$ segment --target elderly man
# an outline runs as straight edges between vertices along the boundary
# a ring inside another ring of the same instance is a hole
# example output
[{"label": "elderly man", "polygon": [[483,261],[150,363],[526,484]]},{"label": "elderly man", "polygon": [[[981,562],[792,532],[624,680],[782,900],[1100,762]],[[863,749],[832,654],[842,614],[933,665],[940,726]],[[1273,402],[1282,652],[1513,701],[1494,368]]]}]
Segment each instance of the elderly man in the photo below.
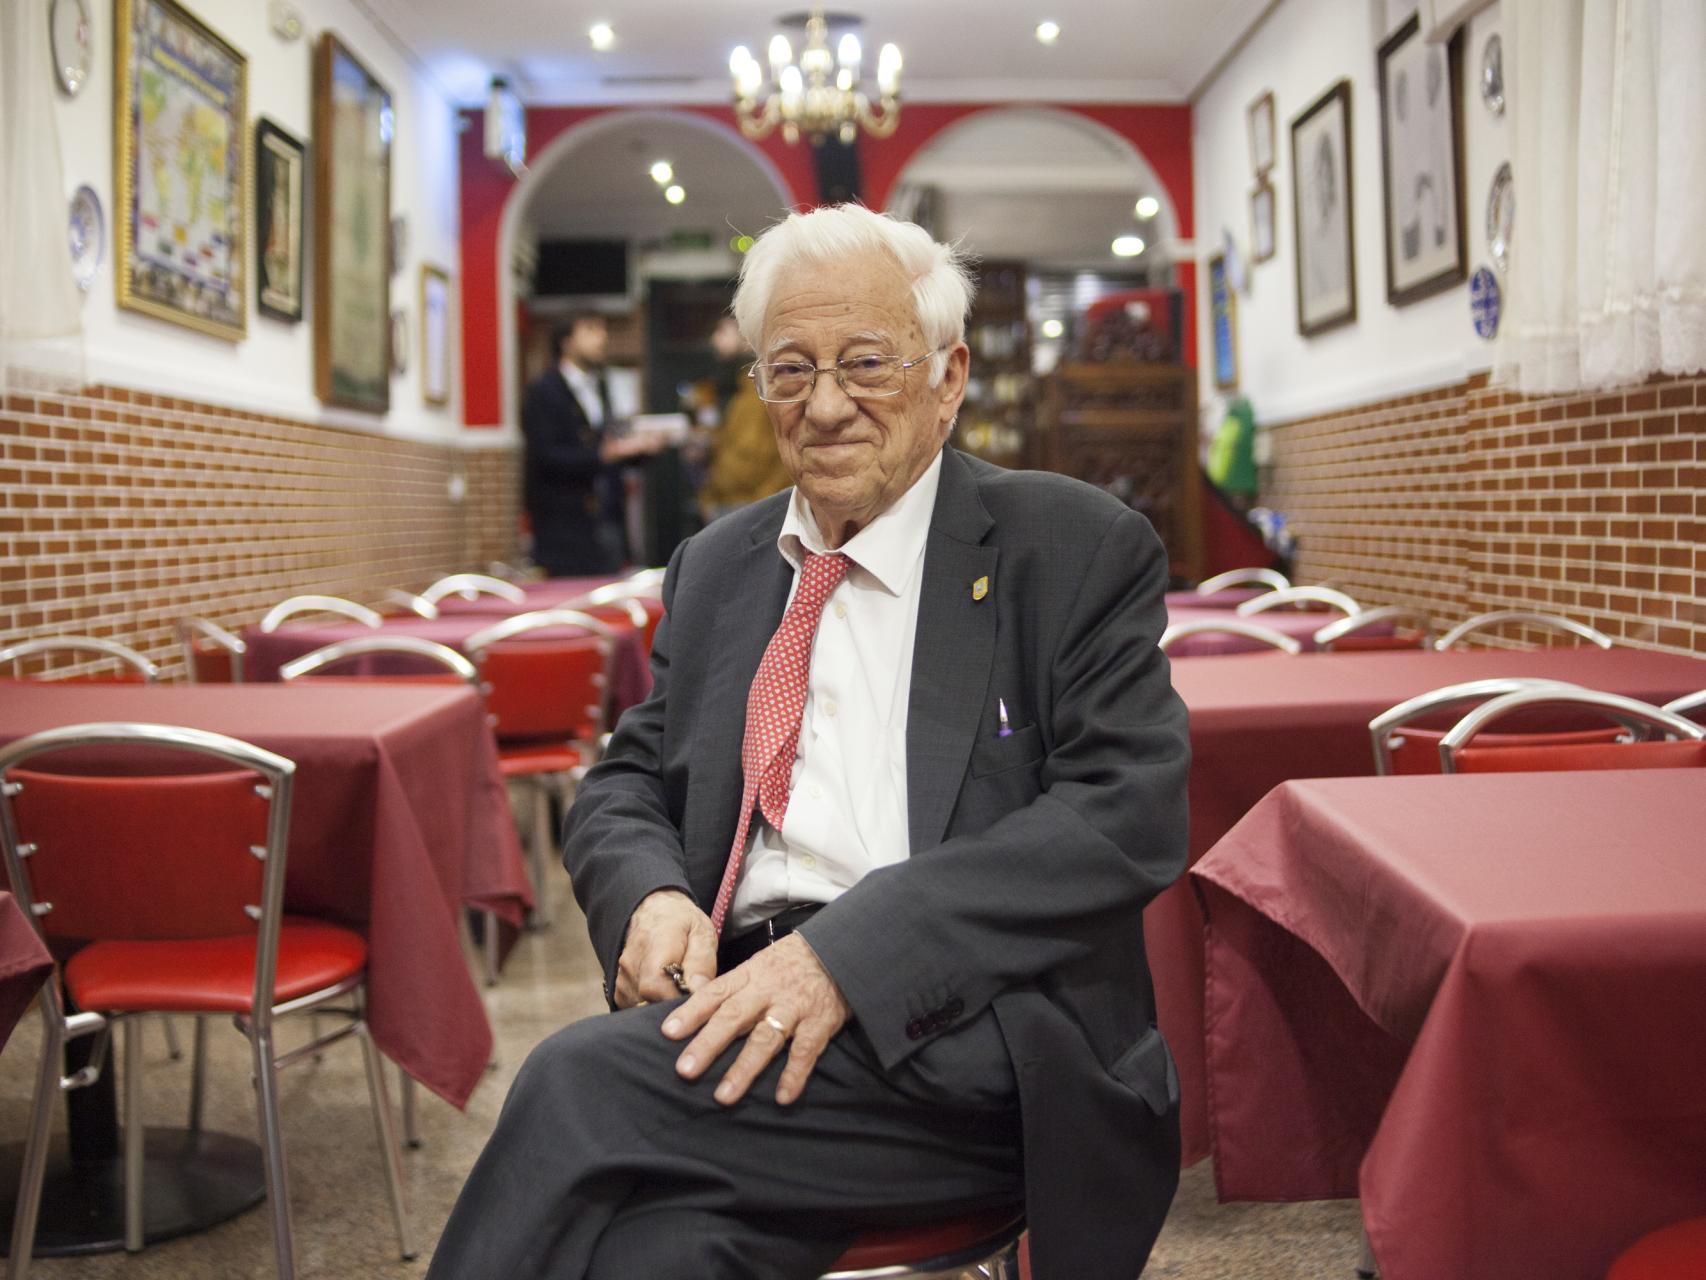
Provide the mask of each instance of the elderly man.
[{"label": "elderly man", "polygon": [[433,1277],[816,1277],[863,1226],[935,1219],[965,1208],[1025,1204],[1038,1280],[1130,1280],[1141,1270],[1177,1181],[1176,1074],[1153,1020],[1140,909],[1181,872],[1185,850],[1186,720],[1158,646],[1167,560],[1146,521],[1107,495],[1060,476],[1005,472],[945,448],[969,375],[963,328],[971,287],[953,251],[917,228],[848,205],[791,216],[748,253],[735,308],[794,488],[718,522],[678,549],[666,579],[651,698],[624,716],[605,759],[585,780],[567,823],[566,857],[617,1012],[570,1025],[531,1054],[442,1239]]}]

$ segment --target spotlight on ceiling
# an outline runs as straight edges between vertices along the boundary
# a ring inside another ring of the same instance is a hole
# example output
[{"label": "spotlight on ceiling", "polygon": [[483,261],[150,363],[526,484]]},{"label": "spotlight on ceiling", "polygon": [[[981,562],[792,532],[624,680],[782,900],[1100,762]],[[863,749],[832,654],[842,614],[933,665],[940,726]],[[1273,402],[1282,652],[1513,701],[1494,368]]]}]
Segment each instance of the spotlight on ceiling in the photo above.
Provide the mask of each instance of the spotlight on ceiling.
[{"label": "spotlight on ceiling", "polygon": [[1160,202],[1155,196],[1145,195],[1136,202],[1135,209],[1136,216],[1140,219],[1147,220],[1154,218],[1160,211]]},{"label": "spotlight on ceiling", "polygon": [[681,204],[685,198],[684,188],[678,184],[671,184],[665,189],[664,194],[667,201],[672,204],[677,205]]},{"label": "spotlight on ceiling", "polygon": [[1042,322],[1041,329],[1042,334],[1045,339],[1056,340],[1063,336],[1065,329],[1063,322],[1058,319],[1049,319]]},{"label": "spotlight on ceiling", "polygon": [[670,183],[674,175],[672,165],[666,160],[658,160],[651,165],[649,172],[653,180],[660,185]]},{"label": "spotlight on ceiling", "polygon": [[1144,252],[1146,246],[1143,238],[1133,235],[1123,235],[1114,239],[1111,246],[1112,253],[1119,257],[1135,257]]},{"label": "spotlight on ceiling", "polygon": [[1057,41],[1061,33],[1060,25],[1053,21],[1042,21],[1035,29],[1035,36],[1038,42],[1045,45],[1052,45]]},{"label": "spotlight on ceiling", "polygon": [[607,50],[613,46],[614,40],[614,32],[612,26],[606,22],[597,22],[590,27],[588,33],[589,39],[594,49],[600,51]]}]

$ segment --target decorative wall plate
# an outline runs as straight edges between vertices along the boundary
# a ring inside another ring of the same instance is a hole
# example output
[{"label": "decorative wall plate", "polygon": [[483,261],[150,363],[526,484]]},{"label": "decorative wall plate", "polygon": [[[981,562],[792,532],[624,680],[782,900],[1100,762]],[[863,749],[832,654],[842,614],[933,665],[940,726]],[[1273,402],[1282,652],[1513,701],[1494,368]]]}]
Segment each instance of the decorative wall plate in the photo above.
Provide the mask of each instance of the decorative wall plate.
[{"label": "decorative wall plate", "polygon": [[1510,243],[1514,227],[1514,187],[1510,164],[1506,162],[1500,166],[1494,177],[1489,194],[1486,213],[1486,228],[1490,254],[1495,265],[1502,274],[1507,268]]},{"label": "decorative wall plate", "polygon": [[69,204],[68,237],[74,278],[80,290],[87,292],[92,283],[104,256],[105,222],[101,201],[91,187],[85,185],[78,187]]},{"label": "decorative wall plate", "polygon": [[390,363],[392,376],[401,376],[407,373],[409,361],[410,330],[407,310],[401,306],[392,310],[390,316]]},{"label": "decorative wall plate", "polygon": [[75,96],[86,82],[93,59],[93,30],[88,0],[53,0],[50,17],[50,40],[56,75],[61,88],[69,96]]},{"label": "decorative wall plate", "polygon": [[1476,332],[1483,339],[1490,340],[1496,335],[1500,322],[1502,307],[1502,292],[1496,276],[1489,268],[1480,265],[1470,279],[1469,293],[1471,314]]},{"label": "decorative wall plate", "polygon": [[1481,92],[1484,103],[1494,116],[1502,115],[1505,108],[1505,95],[1502,65],[1502,42],[1499,33],[1493,33],[1484,44],[1481,68]]}]

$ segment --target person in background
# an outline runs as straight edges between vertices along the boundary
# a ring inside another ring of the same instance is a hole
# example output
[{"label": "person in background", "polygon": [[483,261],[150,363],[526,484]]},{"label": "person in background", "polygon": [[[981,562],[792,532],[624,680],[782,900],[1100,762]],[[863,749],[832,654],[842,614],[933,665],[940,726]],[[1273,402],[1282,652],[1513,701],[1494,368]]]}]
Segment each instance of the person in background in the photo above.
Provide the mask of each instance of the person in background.
[{"label": "person in background", "polygon": [[606,320],[595,313],[580,313],[553,330],[552,347],[559,363],[527,387],[521,412],[524,441],[524,503],[533,528],[533,557],[550,578],[619,572],[628,558],[623,522],[622,463],[657,450],[656,439],[622,437],[612,412],[604,367],[609,335]]},{"label": "person in background", "polygon": [[719,395],[720,423],[711,438],[711,459],[706,479],[699,492],[701,512],[706,522],[789,487],[793,481],[779,454],[771,421],[752,379],[746,373],[748,351],[732,316],[725,316],[712,335],[712,344],[720,359]]}]

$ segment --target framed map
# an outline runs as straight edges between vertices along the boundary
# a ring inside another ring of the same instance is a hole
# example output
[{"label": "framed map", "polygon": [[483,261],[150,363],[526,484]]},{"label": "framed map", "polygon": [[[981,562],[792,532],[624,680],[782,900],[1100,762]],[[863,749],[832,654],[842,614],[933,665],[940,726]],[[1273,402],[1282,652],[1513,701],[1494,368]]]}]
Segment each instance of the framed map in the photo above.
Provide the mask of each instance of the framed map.
[{"label": "framed map", "polygon": [[390,401],[390,160],[394,126],[392,95],[333,33],[325,32],[314,52],[313,75],[315,249],[314,253],[316,394],[324,403],[378,413],[388,412]]},{"label": "framed map", "polygon": [[116,274],[118,304],[230,340],[240,340],[246,333],[245,237],[248,183],[247,58],[173,0],[116,0],[114,127]]},{"label": "framed map", "polygon": [[303,312],[304,238],[306,159],[304,144],[263,116],[255,125],[255,254],[258,310],[267,315],[290,322],[300,321]]}]

